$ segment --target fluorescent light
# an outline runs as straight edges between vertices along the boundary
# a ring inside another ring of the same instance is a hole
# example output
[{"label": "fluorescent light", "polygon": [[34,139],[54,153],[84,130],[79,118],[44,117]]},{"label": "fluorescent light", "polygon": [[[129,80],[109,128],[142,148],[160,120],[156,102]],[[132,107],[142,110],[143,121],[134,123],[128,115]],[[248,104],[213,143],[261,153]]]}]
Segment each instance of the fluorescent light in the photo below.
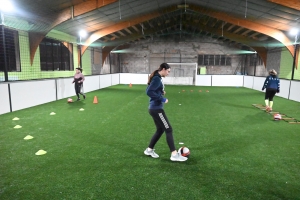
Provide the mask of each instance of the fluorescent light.
[{"label": "fluorescent light", "polygon": [[9,12],[13,11],[13,4],[8,0],[2,0],[1,4],[0,5],[0,10],[4,12]]},{"label": "fluorescent light", "polygon": [[86,37],[87,34],[85,30],[81,30],[79,33],[79,36],[83,38]]},{"label": "fluorescent light", "polygon": [[291,29],[289,33],[290,33],[290,35],[294,36],[298,34],[299,33],[299,29],[295,28]]}]

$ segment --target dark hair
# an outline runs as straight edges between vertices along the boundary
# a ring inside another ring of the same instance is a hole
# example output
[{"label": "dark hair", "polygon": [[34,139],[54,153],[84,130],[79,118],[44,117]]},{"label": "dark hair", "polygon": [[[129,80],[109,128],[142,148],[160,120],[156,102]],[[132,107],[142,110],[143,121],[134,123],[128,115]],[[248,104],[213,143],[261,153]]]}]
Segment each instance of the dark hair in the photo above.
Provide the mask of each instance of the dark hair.
[{"label": "dark hair", "polygon": [[276,69],[273,69],[269,71],[270,76],[271,75],[275,75],[276,77],[277,73],[275,70]]},{"label": "dark hair", "polygon": [[170,68],[170,66],[166,63],[162,63],[158,69],[152,72],[148,78],[148,83],[146,84],[150,85],[152,79],[155,74],[163,69],[165,69],[165,70]]},{"label": "dark hair", "polygon": [[82,72],[82,68],[75,68],[78,70],[81,72]]}]

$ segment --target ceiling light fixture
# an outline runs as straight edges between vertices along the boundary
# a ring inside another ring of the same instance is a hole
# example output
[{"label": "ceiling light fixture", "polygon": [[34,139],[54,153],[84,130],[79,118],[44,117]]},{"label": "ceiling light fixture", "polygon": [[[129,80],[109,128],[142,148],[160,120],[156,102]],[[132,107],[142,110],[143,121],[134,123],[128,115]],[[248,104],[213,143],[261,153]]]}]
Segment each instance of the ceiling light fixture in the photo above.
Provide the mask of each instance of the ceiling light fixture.
[{"label": "ceiling light fixture", "polygon": [[3,12],[12,12],[13,11],[13,7],[12,3],[8,0],[2,0],[1,4],[0,5],[0,11]]},{"label": "ceiling light fixture", "polygon": [[79,35],[80,43],[81,45],[81,39],[86,37],[87,35],[87,34],[85,30],[81,30],[80,32],[79,30]]},{"label": "ceiling light fixture", "polygon": [[289,35],[295,36],[299,33],[299,29],[295,28],[294,28],[292,29],[291,29],[289,33],[291,34]]},{"label": "ceiling light fixture", "polygon": [[86,37],[87,34],[85,30],[81,30],[79,33],[79,36],[83,38]]}]

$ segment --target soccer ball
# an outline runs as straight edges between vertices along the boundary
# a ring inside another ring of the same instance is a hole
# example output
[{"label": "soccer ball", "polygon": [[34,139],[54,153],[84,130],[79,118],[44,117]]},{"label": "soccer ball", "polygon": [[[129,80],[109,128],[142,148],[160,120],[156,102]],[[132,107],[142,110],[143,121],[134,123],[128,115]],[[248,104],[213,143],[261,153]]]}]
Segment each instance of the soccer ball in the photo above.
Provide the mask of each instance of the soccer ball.
[{"label": "soccer ball", "polygon": [[274,120],[281,120],[282,118],[280,114],[274,114]]},{"label": "soccer ball", "polygon": [[186,147],[182,146],[184,147],[180,147],[178,151],[179,154],[184,157],[189,157],[190,153],[190,150]]},{"label": "soccer ball", "polygon": [[70,103],[74,102],[73,101],[72,98],[68,98],[67,102]]}]

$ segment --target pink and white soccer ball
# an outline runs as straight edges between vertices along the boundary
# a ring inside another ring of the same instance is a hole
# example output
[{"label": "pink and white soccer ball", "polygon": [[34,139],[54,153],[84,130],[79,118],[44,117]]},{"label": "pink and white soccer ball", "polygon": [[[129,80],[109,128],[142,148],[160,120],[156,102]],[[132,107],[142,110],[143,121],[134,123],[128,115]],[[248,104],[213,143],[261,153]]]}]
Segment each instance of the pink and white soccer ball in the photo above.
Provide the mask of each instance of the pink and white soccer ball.
[{"label": "pink and white soccer ball", "polygon": [[190,156],[190,150],[186,147],[182,146],[184,147],[180,147],[178,151],[178,152],[181,156],[188,157]]},{"label": "pink and white soccer ball", "polygon": [[282,116],[281,115],[277,113],[278,114],[274,114],[274,120],[281,120],[282,118]]},{"label": "pink and white soccer ball", "polygon": [[68,98],[67,102],[68,100],[68,103],[72,103],[73,102],[72,98]]}]

